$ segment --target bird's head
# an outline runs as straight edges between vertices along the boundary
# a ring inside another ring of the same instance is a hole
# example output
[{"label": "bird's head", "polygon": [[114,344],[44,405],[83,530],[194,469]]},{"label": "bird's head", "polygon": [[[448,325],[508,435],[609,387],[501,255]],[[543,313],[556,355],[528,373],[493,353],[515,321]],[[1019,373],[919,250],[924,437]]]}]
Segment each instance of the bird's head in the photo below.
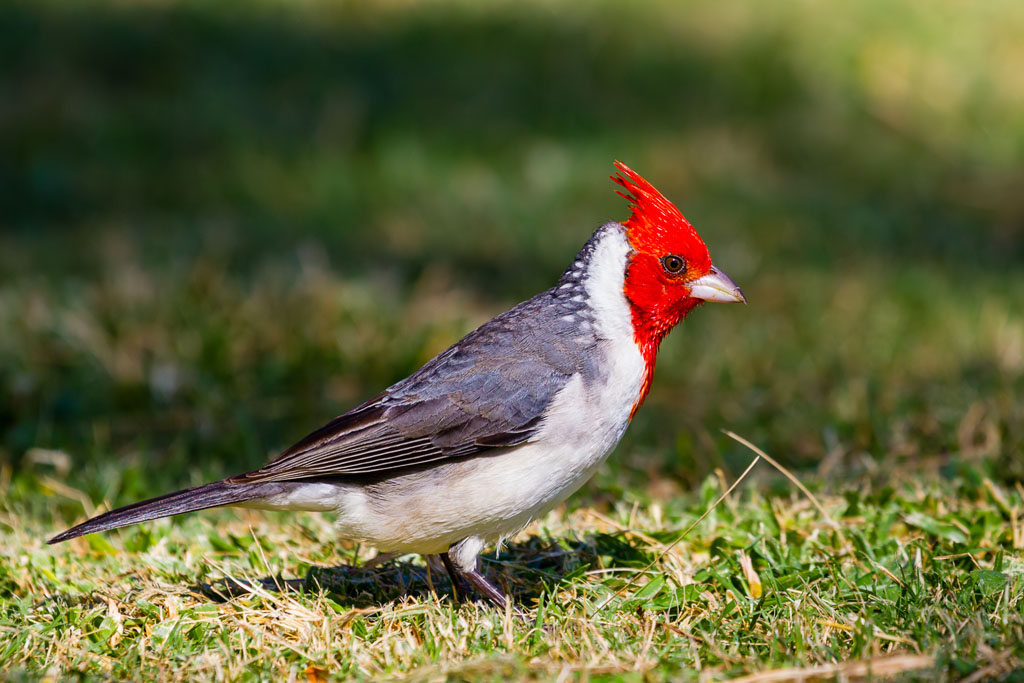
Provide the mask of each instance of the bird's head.
[{"label": "bird's head", "polygon": [[632,214],[624,224],[632,251],[627,267],[624,290],[631,307],[636,342],[651,362],[662,339],[691,310],[705,301],[728,302],[746,302],[741,290],[727,275],[713,265],[706,245],[693,227],[675,206],[642,177],[621,162],[615,162],[618,174],[611,178],[626,190],[621,195],[630,201]]}]

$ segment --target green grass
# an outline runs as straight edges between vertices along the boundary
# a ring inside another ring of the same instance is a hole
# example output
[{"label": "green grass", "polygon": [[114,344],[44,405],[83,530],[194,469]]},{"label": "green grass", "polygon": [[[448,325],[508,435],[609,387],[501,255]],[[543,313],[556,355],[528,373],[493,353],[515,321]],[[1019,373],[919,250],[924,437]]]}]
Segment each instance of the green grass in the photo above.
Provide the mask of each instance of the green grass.
[{"label": "green grass", "polygon": [[[827,7],[811,2],[610,2],[422,3],[148,2],[42,0],[0,6],[0,556],[0,670],[10,677],[165,678],[387,677],[495,679],[507,676],[724,677],[820,665],[824,676],[894,673],[923,677],[997,676],[1021,666],[1024,397],[1024,117],[1024,12],[1017,2],[869,2]],[[627,214],[606,178],[616,157],[635,167],[681,206],[751,302],[747,307],[703,307],[665,341],[652,394],[609,463],[565,506],[527,529],[487,567],[518,596],[533,622],[512,620],[476,604],[453,608],[448,584],[411,556],[372,571],[347,568],[373,553],[335,540],[327,518],[220,511],[163,521],[50,549],[42,540],[95,510],[255,467],[320,424],[404,376],[477,324],[553,282],[596,225]],[[764,465],[664,558],[658,556],[752,459],[723,429],[745,435],[799,474],[839,525],[833,528],[790,484]],[[302,579],[304,592],[261,589],[220,603],[190,589],[225,577]],[[762,598],[753,599],[739,563],[745,554],[762,580]]]},{"label": "green grass", "polygon": [[[306,671],[340,678],[391,675],[495,679],[510,675],[546,678],[573,672],[644,677],[717,678],[766,669],[844,664],[928,678],[985,671],[989,677],[1004,674],[1024,663],[1024,567],[1021,493],[967,476],[939,483],[853,488],[821,498],[836,526],[827,523],[807,500],[784,492],[760,494],[747,489],[727,499],[666,555],[661,552],[722,492],[718,478],[706,479],[699,492],[665,501],[621,500],[600,512],[587,507],[549,515],[484,564],[518,599],[530,617],[523,620],[476,603],[455,607],[447,581],[412,557],[373,569],[351,568],[366,549],[328,543],[332,530],[322,517],[215,513],[77,540],[55,551],[38,543],[47,528],[9,515],[0,579],[5,592],[2,657],[14,666],[66,675],[78,671],[121,678],[286,678]],[[228,576],[254,583],[224,602],[200,593]],[[755,575],[742,571],[743,558],[749,558]]]}]

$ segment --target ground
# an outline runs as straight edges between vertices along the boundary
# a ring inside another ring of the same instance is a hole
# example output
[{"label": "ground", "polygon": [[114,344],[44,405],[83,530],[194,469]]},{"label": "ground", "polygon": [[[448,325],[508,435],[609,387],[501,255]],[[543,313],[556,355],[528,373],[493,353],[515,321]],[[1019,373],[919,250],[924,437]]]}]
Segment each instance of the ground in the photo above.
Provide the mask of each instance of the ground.
[{"label": "ground", "polygon": [[1024,531],[1022,490],[1004,490],[990,480],[968,476],[881,488],[845,486],[843,495],[822,491],[812,498],[792,492],[761,462],[752,474],[771,495],[742,486],[716,506],[727,480],[710,476],[696,493],[665,502],[626,498],[600,511],[590,506],[551,513],[485,560],[485,569],[515,596],[527,616],[499,612],[485,603],[455,601],[447,580],[413,556],[369,568],[359,566],[374,553],[352,544],[332,542],[332,527],[322,516],[220,512],[76,540],[55,550],[40,543],[50,530],[8,514],[0,577],[5,593],[3,658],[20,668],[61,677],[76,671],[119,678],[206,679],[306,679],[396,676],[430,679],[560,678],[570,674],[715,680],[731,676],[819,666],[823,675],[991,678],[1007,674],[1024,663]]},{"label": "ground", "polygon": [[[833,6],[807,1],[587,3],[535,0],[479,5],[454,1],[338,3],[17,0],[0,5],[0,379],[0,671],[11,678],[456,678],[782,678],[794,667],[826,677],[898,676],[976,680],[1006,674],[1021,666],[1022,456],[1024,452],[1024,119],[1024,15],[1020,3],[894,0]],[[529,619],[514,618],[470,601],[456,608],[448,583],[413,556],[364,570],[373,551],[336,540],[328,516],[212,511],[46,547],[45,538],[101,509],[253,468],[331,418],[400,379],[479,323],[552,283],[598,224],[628,215],[607,176],[614,158],[627,162],[673,199],[706,239],[714,261],[742,286],[750,305],[700,308],[664,342],[652,393],[616,452],[580,492],[484,563],[517,596]],[[763,461],[718,505],[755,456],[724,430],[750,440],[790,470],[807,491]],[[239,582],[226,602],[210,591],[228,576]]]}]

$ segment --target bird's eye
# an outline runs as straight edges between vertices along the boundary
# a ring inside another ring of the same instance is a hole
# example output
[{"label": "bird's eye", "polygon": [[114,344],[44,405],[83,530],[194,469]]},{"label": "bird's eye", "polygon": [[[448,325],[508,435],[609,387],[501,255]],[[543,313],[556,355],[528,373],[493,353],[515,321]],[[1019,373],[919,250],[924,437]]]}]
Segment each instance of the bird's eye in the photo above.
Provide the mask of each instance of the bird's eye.
[{"label": "bird's eye", "polygon": [[686,270],[686,261],[681,257],[670,253],[661,259],[662,266],[667,273],[674,275],[680,274],[682,272]]}]

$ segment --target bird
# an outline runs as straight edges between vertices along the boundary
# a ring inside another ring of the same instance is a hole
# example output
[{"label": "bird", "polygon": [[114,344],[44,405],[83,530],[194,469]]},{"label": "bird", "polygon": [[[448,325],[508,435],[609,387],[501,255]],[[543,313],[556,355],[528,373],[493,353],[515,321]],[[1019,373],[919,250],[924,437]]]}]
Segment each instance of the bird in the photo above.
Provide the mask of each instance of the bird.
[{"label": "bird", "polygon": [[470,588],[503,610],[511,600],[481,571],[479,558],[484,549],[517,534],[532,520],[557,506],[587,481],[615,447],[649,393],[661,340],[690,312],[705,302],[747,302],[740,288],[712,262],[706,244],[676,206],[635,171],[616,160],[612,177],[631,212],[624,222],[605,222],[594,231],[555,285],[486,322],[402,380],[316,430],[260,468],[108,511],[52,537],[48,544],[181,513],[228,505],[275,510],[308,510],[334,513],[339,537],[375,546],[382,554],[421,554],[445,566],[457,594]]}]

